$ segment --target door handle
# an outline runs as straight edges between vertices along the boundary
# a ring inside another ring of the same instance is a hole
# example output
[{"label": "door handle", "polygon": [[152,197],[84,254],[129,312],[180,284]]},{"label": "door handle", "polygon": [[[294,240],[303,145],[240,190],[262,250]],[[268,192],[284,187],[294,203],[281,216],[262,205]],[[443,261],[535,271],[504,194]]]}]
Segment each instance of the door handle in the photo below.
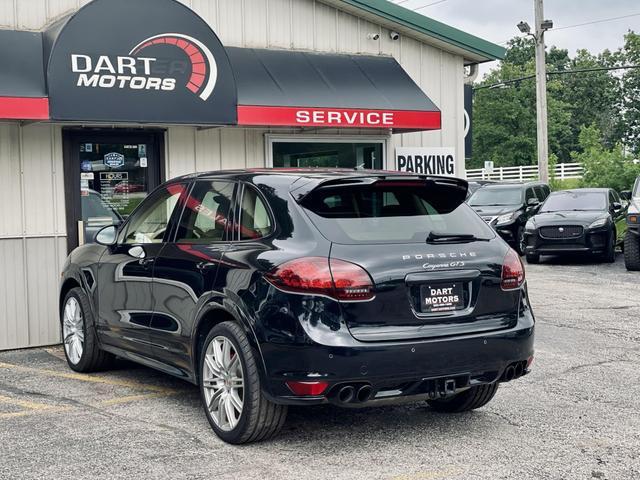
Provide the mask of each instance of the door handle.
[{"label": "door handle", "polygon": [[215,267],[216,264],[211,262],[200,262],[195,266],[201,271],[210,270],[210,269]]},{"label": "door handle", "polygon": [[155,259],[156,258],[143,258],[139,260],[139,264],[144,267],[147,267],[154,263]]}]

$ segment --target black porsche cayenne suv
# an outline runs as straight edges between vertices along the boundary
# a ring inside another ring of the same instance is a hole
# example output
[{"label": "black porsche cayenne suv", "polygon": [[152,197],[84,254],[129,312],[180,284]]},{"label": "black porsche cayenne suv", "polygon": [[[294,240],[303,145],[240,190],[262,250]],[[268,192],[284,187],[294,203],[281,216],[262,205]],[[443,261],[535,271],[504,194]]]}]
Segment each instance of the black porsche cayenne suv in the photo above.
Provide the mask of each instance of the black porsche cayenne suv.
[{"label": "black porsche cayenne suv", "polygon": [[264,169],[207,173],[182,177],[158,187],[120,227],[105,227],[97,236],[98,243],[81,246],[70,254],[63,271],[60,295],[61,328],[69,367],[82,372],[106,368],[113,356],[123,357],[198,384],[207,417],[214,431],[226,442],[243,443],[270,438],[283,426],[288,406],[330,403],[346,406],[373,405],[399,399],[426,400],[434,410],[457,413],[481,407],[492,399],[499,384],[527,374],[533,358],[534,318],[527,295],[523,266],[518,255],[464,203],[468,185],[464,180],[374,171]]}]

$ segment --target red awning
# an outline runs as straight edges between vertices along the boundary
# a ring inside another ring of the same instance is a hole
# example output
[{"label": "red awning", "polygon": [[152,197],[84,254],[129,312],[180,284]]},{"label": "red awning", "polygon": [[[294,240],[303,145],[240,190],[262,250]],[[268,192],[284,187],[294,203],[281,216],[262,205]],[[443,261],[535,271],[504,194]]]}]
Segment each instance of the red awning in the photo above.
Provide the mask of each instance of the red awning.
[{"label": "red awning", "polygon": [[393,58],[380,56],[344,55],[278,50],[252,49],[228,47],[227,51],[235,74],[238,93],[238,124],[250,126],[282,126],[342,128],[380,128],[401,131],[441,129],[441,112]]}]

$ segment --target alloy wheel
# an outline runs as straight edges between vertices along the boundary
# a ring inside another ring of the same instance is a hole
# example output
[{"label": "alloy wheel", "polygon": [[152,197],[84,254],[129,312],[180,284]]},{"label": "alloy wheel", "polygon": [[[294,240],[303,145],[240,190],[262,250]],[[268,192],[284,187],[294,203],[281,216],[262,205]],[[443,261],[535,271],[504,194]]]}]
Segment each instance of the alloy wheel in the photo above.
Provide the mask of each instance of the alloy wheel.
[{"label": "alloy wheel", "polygon": [[231,431],[238,425],[242,413],[244,402],[244,385],[242,365],[238,353],[230,340],[223,336],[216,336],[209,344],[205,352],[202,374],[202,381],[206,406],[208,411],[217,427],[225,431]]},{"label": "alloy wheel", "polygon": [[78,301],[75,297],[69,297],[65,305],[63,315],[63,338],[64,346],[67,357],[71,363],[75,365],[79,363],[84,350],[84,319],[81,307]]}]

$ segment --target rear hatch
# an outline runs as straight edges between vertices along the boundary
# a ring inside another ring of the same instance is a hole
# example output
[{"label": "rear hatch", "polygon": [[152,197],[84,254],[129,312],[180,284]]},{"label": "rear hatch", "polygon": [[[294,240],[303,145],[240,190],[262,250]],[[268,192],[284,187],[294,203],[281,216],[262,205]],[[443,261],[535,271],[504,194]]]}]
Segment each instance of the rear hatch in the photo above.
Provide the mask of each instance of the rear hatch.
[{"label": "rear hatch", "polygon": [[508,328],[515,325],[521,293],[519,289],[504,291],[501,284],[503,264],[509,248],[464,202],[466,186],[464,181],[451,179],[395,178],[373,177],[361,181],[331,182],[318,186],[300,202],[318,230],[332,242],[330,257],[354,263],[366,270],[372,279],[374,297],[365,301],[341,303],[346,322],[353,336],[362,341],[402,340],[464,334]]}]

